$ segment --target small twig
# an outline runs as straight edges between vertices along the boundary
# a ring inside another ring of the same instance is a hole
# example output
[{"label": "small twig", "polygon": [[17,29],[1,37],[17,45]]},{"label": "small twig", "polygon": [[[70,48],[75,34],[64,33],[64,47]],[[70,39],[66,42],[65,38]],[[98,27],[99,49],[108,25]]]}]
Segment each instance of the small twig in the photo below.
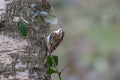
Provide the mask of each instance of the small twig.
[{"label": "small twig", "polygon": [[53,57],[54,56],[51,56],[52,60],[53,60],[54,66],[56,70],[57,71],[58,71],[58,74],[59,80],[63,80],[61,78],[61,74],[60,74],[57,68],[57,66]]},{"label": "small twig", "polygon": [[63,71],[71,64],[69,63],[59,72],[60,76],[62,72],[63,74]]},{"label": "small twig", "polygon": [[[54,59],[52,55],[50,55],[53,61],[55,69],[57,69],[55,70],[59,72],[58,73],[59,80],[62,80],[61,75],[66,68],[70,65],[70,61],[60,72],[58,71],[57,66]],[[49,53],[50,53],[50,52],[49,51]],[[45,62],[46,62],[46,61],[45,60]]]},{"label": "small twig", "polygon": [[59,79],[62,80],[61,77],[61,73],[59,71],[58,75]]},{"label": "small twig", "polygon": [[71,64],[69,62],[58,74],[59,79],[62,80],[61,77],[61,75],[66,68]]},{"label": "small twig", "polygon": [[52,56],[50,51],[48,51],[49,55],[49,57],[50,55],[53,61],[54,66],[56,70],[58,73],[59,80],[63,80],[61,78],[61,74],[58,70],[57,66],[53,57],[54,56]]}]

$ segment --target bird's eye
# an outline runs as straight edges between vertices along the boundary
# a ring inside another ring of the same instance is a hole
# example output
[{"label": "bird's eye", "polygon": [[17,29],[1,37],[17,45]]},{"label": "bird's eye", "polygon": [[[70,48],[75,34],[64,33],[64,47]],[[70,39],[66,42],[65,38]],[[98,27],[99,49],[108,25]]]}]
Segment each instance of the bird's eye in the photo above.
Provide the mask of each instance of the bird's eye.
[{"label": "bird's eye", "polygon": [[61,33],[63,31],[61,30],[58,32]]}]

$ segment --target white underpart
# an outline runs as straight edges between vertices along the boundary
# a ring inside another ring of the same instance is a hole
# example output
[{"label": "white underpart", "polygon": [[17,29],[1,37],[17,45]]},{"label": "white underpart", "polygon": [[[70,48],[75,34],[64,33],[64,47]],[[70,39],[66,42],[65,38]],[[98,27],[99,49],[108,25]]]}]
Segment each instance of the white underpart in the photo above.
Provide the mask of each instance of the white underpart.
[{"label": "white underpart", "polygon": [[50,33],[47,38],[47,46],[49,50],[49,45],[50,37],[52,33]]},{"label": "white underpart", "polygon": [[58,34],[59,34],[61,28],[57,29],[59,30],[53,31]]},{"label": "white underpart", "polygon": [[61,28],[59,28],[59,29],[55,31],[50,33],[47,38],[47,42],[49,45],[49,41],[51,34],[55,32],[55,33],[59,34],[59,32]]}]

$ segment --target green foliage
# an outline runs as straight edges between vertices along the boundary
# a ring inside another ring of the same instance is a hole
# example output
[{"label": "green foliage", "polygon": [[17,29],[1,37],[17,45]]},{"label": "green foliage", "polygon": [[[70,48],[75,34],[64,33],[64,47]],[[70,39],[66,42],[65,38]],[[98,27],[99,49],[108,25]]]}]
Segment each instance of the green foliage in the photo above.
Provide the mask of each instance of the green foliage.
[{"label": "green foliage", "polygon": [[58,73],[59,72],[51,68],[50,67],[47,71],[48,74]]},{"label": "green foliage", "polygon": [[48,70],[47,71],[48,74],[58,73],[58,71],[53,69],[54,68],[56,68],[58,64],[58,56],[52,55],[51,56],[47,56],[47,63],[49,66]]},{"label": "green foliage", "polygon": [[20,19],[18,22],[18,29],[19,33],[23,36],[27,36],[27,31],[28,33],[26,26],[24,22]]},{"label": "green foliage", "polygon": [[58,56],[53,56],[54,61],[56,66],[58,66]]},{"label": "green foliage", "polygon": [[20,11],[20,17],[24,19],[23,21],[28,24],[29,24],[33,25],[31,27],[36,30],[40,29],[39,28],[39,25],[42,24],[42,21],[47,22],[45,23],[56,24],[58,23],[57,18],[54,14],[51,14],[51,12],[40,9],[39,9],[37,4],[32,4],[28,6],[23,6]]},{"label": "green foliage", "polygon": [[31,17],[31,13],[32,13],[30,8],[25,6],[21,8],[20,12],[20,16],[22,16],[22,17],[30,19]]},{"label": "green foliage", "polygon": [[50,67],[53,67],[58,65],[58,56],[47,56],[47,62]]},{"label": "green foliage", "polygon": [[47,14],[49,15],[43,16],[45,22],[52,24],[57,24],[57,17],[56,16],[52,14]]},{"label": "green foliage", "polygon": [[[31,27],[36,30],[38,30],[40,26],[41,23],[42,25],[42,21],[46,22],[47,23],[53,24],[57,24],[57,17],[49,12],[48,11],[44,11],[40,9],[39,9],[37,4],[32,4],[28,7],[29,6],[23,6],[20,11],[20,20],[18,22],[18,29],[19,33],[23,36],[27,36],[27,31],[28,33],[27,29],[26,24],[31,24]],[[56,62],[56,58],[55,56],[55,60]],[[57,65],[57,62],[56,63]]]},{"label": "green foliage", "polygon": [[42,11],[41,10],[40,15],[45,16],[49,15],[48,14],[48,12],[46,11]]},{"label": "green foliage", "polygon": [[52,56],[47,56],[47,62],[50,67],[52,67],[53,63],[53,61],[51,57]]}]

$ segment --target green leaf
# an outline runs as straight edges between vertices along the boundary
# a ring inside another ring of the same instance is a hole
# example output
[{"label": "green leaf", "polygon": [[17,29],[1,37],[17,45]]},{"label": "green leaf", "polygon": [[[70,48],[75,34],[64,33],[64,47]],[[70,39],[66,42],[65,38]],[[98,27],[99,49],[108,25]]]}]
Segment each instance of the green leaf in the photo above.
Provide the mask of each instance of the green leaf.
[{"label": "green leaf", "polygon": [[32,8],[26,7],[22,7],[20,10],[20,15],[21,13],[23,17],[23,15],[26,17],[31,17],[32,10],[30,9]]},{"label": "green leaf", "polygon": [[54,62],[57,67],[58,64],[58,56],[53,56]]},{"label": "green leaf", "polygon": [[39,13],[43,16],[47,16],[48,14],[48,12],[46,11],[42,11]]},{"label": "green leaf", "polygon": [[31,11],[32,17],[34,18],[38,17],[39,13],[39,11],[37,10],[35,11]]},{"label": "green leaf", "polygon": [[57,73],[59,72],[50,68],[47,70],[48,75],[49,74]]},{"label": "green leaf", "polygon": [[49,15],[43,16],[44,21],[47,23],[53,24],[57,24],[58,22],[57,17],[56,16],[52,14],[47,14]]},{"label": "green leaf", "polygon": [[36,30],[40,29],[39,28],[39,27],[41,20],[39,16],[35,18],[34,17],[32,21],[33,23],[32,29],[33,28]]},{"label": "green leaf", "polygon": [[53,63],[51,56],[47,56],[47,62],[50,67],[52,67]]},{"label": "green leaf", "polygon": [[30,5],[31,8],[35,8],[38,7],[37,4],[34,3]]},{"label": "green leaf", "polygon": [[22,11],[24,11],[25,12],[31,9],[28,7],[23,7],[19,10]]},{"label": "green leaf", "polygon": [[58,65],[58,56],[47,56],[47,62],[50,67],[54,67]]},{"label": "green leaf", "polygon": [[19,33],[23,36],[27,36],[27,29],[25,23],[20,19],[18,22],[18,29]]}]

